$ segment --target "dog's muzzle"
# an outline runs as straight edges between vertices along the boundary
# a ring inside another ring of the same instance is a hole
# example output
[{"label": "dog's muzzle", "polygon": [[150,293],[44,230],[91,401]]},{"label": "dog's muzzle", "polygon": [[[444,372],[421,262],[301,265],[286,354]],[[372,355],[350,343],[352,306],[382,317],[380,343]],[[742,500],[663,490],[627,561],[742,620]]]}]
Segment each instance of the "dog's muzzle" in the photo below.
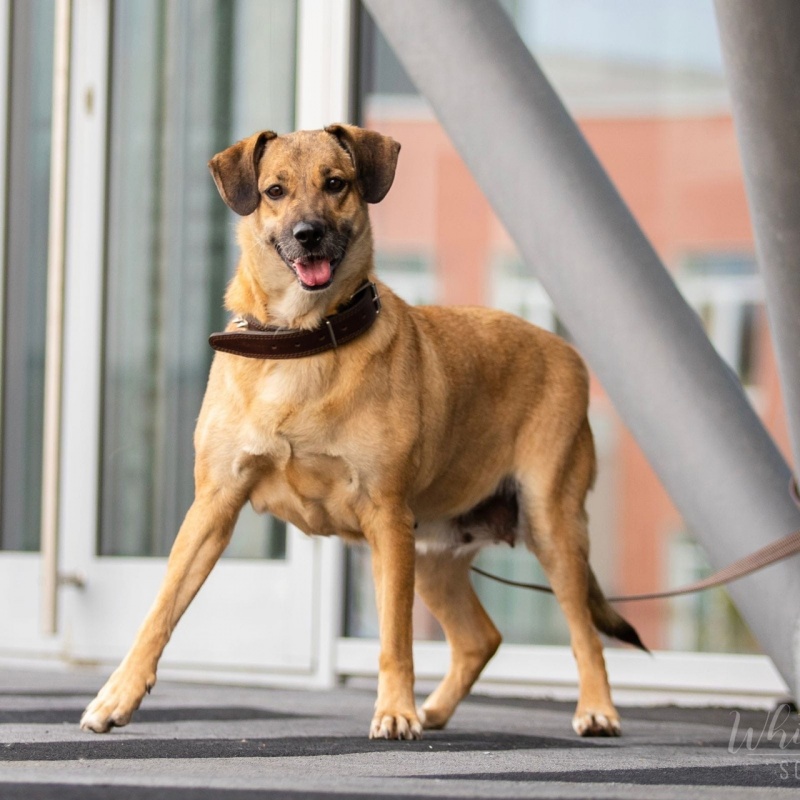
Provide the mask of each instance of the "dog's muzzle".
[{"label": "dog's muzzle", "polygon": [[276,249],[283,260],[294,273],[303,289],[310,291],[318,291],[328,288],[332,283],[335,271],[345,256],[349,237],[345,234],[330,231],[323,222],[316,220],[302,220],[294,225],[289,236],[284,236],[276,245]]}]

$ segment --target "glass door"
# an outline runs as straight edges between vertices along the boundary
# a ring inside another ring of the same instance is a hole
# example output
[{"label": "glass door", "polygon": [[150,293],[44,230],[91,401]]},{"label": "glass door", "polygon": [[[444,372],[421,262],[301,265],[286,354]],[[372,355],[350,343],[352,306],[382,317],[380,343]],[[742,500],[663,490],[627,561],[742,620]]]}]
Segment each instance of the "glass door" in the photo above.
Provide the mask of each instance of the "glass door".
[{"label": "glass door", "polygon": [[[296,0],[77,0],[73,19],[63,384],[63,430],[61,460],[60,569],[81,584],[62,587],[59,598],[65,654],[73,661],[114,665],[125,654],[161,583],[170,546],[193,497],[193,433],[211,361],[208,334],[225,326],[222,293],[236,266],[235,220],[218,197],[205,163],[232,142],[261,129],[292,130],[295,116],[295,68],[298,16]],[[247,507],[241,516],[231,545],[179,625],[165,653],[162,670],[263,674],[306,685],[324,679],[325,655],[319,649],[327,547],[272,519],[257,516]]]}]

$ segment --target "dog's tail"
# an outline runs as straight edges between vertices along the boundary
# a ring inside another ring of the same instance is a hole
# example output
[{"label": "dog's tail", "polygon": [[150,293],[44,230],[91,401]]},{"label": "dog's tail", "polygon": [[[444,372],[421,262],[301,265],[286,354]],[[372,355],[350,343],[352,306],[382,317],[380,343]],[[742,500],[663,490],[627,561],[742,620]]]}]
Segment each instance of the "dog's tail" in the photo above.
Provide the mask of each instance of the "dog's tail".
[{"label": "dog's tail", "polygon": [[609,604],[602,591],[593,572],[590,567],[589,572],[589,605],[593,622],[596,628],[607,635],[632,645],[649,653],[648,649],[642,642],[634,627],[629,623]]}]

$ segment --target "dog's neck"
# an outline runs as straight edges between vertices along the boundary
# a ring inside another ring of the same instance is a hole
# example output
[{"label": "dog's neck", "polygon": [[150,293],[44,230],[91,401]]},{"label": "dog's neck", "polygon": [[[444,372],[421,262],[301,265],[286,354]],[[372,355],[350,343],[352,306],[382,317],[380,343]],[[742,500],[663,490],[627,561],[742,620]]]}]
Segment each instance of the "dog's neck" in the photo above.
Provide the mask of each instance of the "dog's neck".
[{"label": "dog's neck", "polygon": [[[330,289],[317,292],[304,291],[277,255],[258,243],[246,226],[242,225],[239,232],[239,241],[242,247],[242,255],[235,275],[228,287],[225,298],[226,308],[238,317],[250,316],[266,325],[306,330],[315,329],[325,317],[333,313],[350,299],[366,278],[366,274],[348,274],[342,269]],[[362,253],[349,253],[348,257],[362,257],[365,247],[370,265],[372,261],[371,239],[367,236],[355,249]]]}]

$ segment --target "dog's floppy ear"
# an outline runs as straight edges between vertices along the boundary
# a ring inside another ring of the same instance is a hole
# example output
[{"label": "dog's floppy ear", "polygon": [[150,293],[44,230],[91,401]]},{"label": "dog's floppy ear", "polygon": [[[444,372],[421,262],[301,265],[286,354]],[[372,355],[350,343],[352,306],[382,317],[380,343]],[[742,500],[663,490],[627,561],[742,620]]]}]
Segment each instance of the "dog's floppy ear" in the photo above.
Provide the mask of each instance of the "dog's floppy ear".
[{"label": "dog's floppy ear", "polygon": [[260,198],[258,187],[258,165],[267,142],[276,137],[276,133],[269,131],[262,131],[231,146],[211,159],[208,165],[221,197],[228,206],[239,215],[246,216],[252,213],[258,206]]},{"label": "dog's floppy ear", "polygon": [[385,197],[391,187],[394,179],[400,144],[388,136],[354,126],[342,124],[335,124],[325,127],[325,131],[335,136],[350,155],[355,165],[358,185],[363,199],[369,203],[378,203]]}]

